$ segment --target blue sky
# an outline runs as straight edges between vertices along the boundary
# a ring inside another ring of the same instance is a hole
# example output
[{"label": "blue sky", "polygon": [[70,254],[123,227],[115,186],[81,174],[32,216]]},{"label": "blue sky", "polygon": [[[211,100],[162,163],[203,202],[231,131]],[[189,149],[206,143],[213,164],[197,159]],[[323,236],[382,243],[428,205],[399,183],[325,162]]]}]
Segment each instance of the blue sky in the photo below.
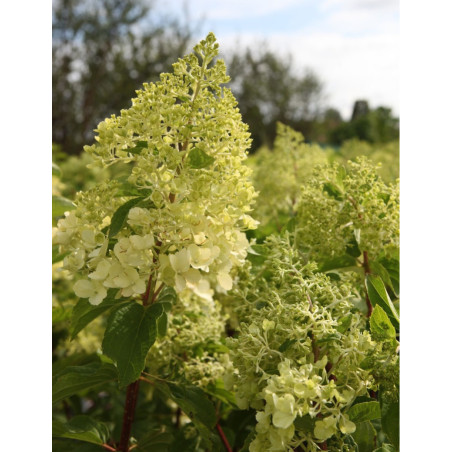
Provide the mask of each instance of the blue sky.
[{"label": "blue sky", "polygon": [[[339,109],[346,119],[350,116],[354,100],[367,98],[372,108],[381,105],[389,106],[395,113],[399,114],[399,2],[395,0],[232,0],[217,2],[210,0],[191,0],[187,3],[190,16],[194,22],[202,20],[195,39],[203,38],[210,31],[214,31],[226,56],[229,49],[257,45],[264,40],[272,50],[292,54],[296,70],[313,69],[325,84],[325,104]],[[157,0],[156,6],[165,8],[170,13],[180,13],[184,4],[184,0]]]}]

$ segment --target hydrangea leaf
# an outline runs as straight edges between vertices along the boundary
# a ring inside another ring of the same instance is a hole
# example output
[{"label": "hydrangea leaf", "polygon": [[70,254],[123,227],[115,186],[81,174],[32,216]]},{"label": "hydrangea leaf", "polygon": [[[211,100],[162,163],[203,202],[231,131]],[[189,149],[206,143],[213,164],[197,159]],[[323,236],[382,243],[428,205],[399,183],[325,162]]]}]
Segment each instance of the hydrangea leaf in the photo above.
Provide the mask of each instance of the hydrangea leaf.
[{"label": "hydrangea leaf", "polygon": [[138,379],[145,365],[145,358],[150,348],[156,340],[157,334],[155,311],[144,307],[137,303],[129,303],[114,311],[109,317],[104,337],[102,344],[103,352],[117,364],[120,386],[125,386],[133,382]]},{"label": "hydrangea leaf", "polygon": [[382,280],[379,276],[368,274],[365,282],[367,291],[371,302],[374,308],[376,305],[380,305],[381,307],[386,313],[395,327],[399,327],[399,317],[397,312],[387,292],[384,284]]},{"label": "hydrangea leaf", "polygon": [[195,147],[196,148],[192,148],[188,154],[188,162],[191,168],[198,169],[206,168],[212,164],[216,160],[211,156],[209,156],[206,152],[199,148]]},{"label": "hydrangea leaf", "polygon": [[97,387],[113,380],[117,379],[117,370],[112,364],[106,363],[95,362],[79,366],[70,366],[65,369],[56,376],[52,388],[52,400],[53,404],[57,403],[66,398],[83,391]]},{"label": "hydrangea leaf", "polygon": [[116,210],[111,219],[111,222],[109,230],[109,238],[114,237],[121,229],[124,223],[131,208],[137,205],[140,201],[144,201],[145,197],[141,196],[142,197],[137,197],[129,200],[122,205]]},{"label": "hydrangea leaf", "polygon": [[59,196],[53,196],[52,199],[52,217],[54,218],[58,217],[63,216],[66,211],[74,210],[76,207],[73,202],[66,198]]},{"label": "hydrangea leaf", "polygon": [[376,433],[375,429],[370,421],[363,422],[356,423],[356,430],[352,435],[359,449],[359,452],[373,452],[374,448]]},{"label": "hydrangea leaf", "polygon": [[380,419],[381,415],[379,403],[376,401],[369,402],[359,403],[352,406],[347,413],[351,421],[355,423],[374,420],[375,419]]},{"label": "hydrangea leaf", "polygon": [[393,402],[386,400],[383,396],[381,403],[382,427],[387,437],[397,450],[399,449],[399,402]]},{"label": "hydrangea leaf", "polygon": [[80,299],[76,306],[73,308],[71,320],[71,341],[75,338],[78,333],[96,318],[114,306],[118,306],[126,300],[124,298],[116,299],[116,295],[119,289],[109,289],[107,296],[99,305],[93,305],[86,299]]},{"label": "hydrangea leaf", "polygon": [[396,339],[396,331],[389,318],[385,311],[379,306],[381,305],[376,305],[374,309],[370,318],[370,326],[373,338],[376,340]]},{"label": "hydrangea leaf", "polygon": [[54,437],[58,437],[74,439],[100,445],[106,443],[109,437],[109,431],[105,424],[99,422],[86,415],[79,415],[81,416],[76,416],[66,423],[54,420],[52,426],[52,433]]}]

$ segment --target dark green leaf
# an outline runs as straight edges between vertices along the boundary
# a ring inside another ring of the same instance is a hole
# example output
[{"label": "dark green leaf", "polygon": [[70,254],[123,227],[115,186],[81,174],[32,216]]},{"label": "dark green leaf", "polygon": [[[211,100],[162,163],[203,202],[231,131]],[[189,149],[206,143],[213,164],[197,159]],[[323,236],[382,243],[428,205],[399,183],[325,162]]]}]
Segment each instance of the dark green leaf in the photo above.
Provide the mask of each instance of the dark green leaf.
[{"label": "dark green leaf", "polygon": [[112,217],[109,232],[109,238],[113,237],[120,231],[131,208],[137,205],[141,201],[145,199],[145,197],[138,197],[130,200],[125,203],[116,210]]},{"label": "dark green leaf", "polygon": [[387,204],[390,198],[390,194],[389,193],[385,193],[381,192],[378,194],[378,198],[379,198],[383,200],[385,204]]},{"label": "dark green leaf", "polygon": [[108,320],[102,346],[104,353],[112,359],[117,365],[120,385],[125,386],[133,382],[138,379],[145,365],[145,358],[150,348],[154,343],[157,336],[156,319],[154,316],[154,311],[137,303],[129,303],[112,312]]},{"label": "dark green leaf", "polygon": [[73,309],[71,321],[71,340],[73,340],[80,331],[84,328],[92,321],[100,315],[107,311],[114,306],[119,306],[126,300],[123,298],[115,299],[119,289],[108,289],[107,296],[99,305],[91,305],[87,299],[80,299],[79,301]]},{"label": "dark green leaf", "polygon": [[353,405],[349,410],[347,414],[352,422],[356,423],[378,419],[381,417],[380,407],[378,401],[372,401],[370,402],[366,402]]},{"label": "dark green leaf", "polygon": [[69,211],[75,209],[76,207],[73,203],[73,202],[66,198],[57,196],[52,196],[52,217],[55,218],[62,216],[63,216],[66,211]]},{"label": "dark green leaf", "polygon": [[395,258],[382,258],[379,262],[386,270],[391,280],[392,286],[389,286],[392,291],[397,298],[399,294],[399,278],[400,280],[399,273],[399,260]]},{"label": "dark green leaf", "polygon": [[372,314],[370,318],[370,325],[372,337],[375,340],[387,340],[396,338],[396,331],[389,318],[385,312],[380,306],[381,305],[376,305],[373,310]]},{"label": "dark green leaf", "polygon": [[240,450],[240,452],[249,452],[249,448],[256,435],[254,428],[253,429],[250,433],[249,433],[244,442],[243,446]]},{"label": "dark green leaf", "polygon": [[177,295],[175,289],[171,287],[165,286],[160,293],[157,299],[157,303],[167,303],[174,304],[177,300]]},{"label": "dark green leaf", "polygon": [[326,193],[330,196],[337,200],[343,200],[343,194],[339,187],[331,182],[328,182],[323,184],[323,188]]},{"label": "dark green leaf", "polygon": [[376,432],[373,426],[369,420],[364,422],[360,422],[356,424],[356,429],[352,436],[358,446],[360,452],[373,452],[375,446]]},{"label": "dark green leaf", "polygon": [[148,148],[148,142],[146,141],[137,141],[135,146],[136,147],[127,149],[127,152],[133,154],[138,155],[139,153],[140,155],[143,150]]},{"label": "dark green leaf", "polygon": [[56,376],[52,389],[52,402],[56,403],[81,391],[91,389],[117,378],[117,371],[114,365],[104,363],[97,362],[84,365],[68,367]]},{"label": "dark green leaf", "polygon": [[355,235],[353,237],[346,246],[346,253],[351,256],[355,258],[358,258],[361,254],[360,248],[356,238]]},{"label": "dark green leaf", "polygon": [[59,250],[59,245],[53,245],[52,248],[52,265],[63,260],[66,256],[70,254],[70,252],[62,253],[60,255]]},{"label": "dark green leaf", "polygon": [[297,342],[297,339],[287,339],[279,346],[278,350],[282,353],[286,351],[291,345]]},{"label": "dark green leaf", "polygon": [[373,306],[380,305],[389,317],[393,325],[398,329],[399,323],[399,317],[397,312],[390,298],[386,291],[384,284],[382,280],[379,276],[368,274],[365,282],[370,301]]},{"label": "dark green leaf", "polygon": [[390,275],[383,265],[378,262],[375,261],[370,263],[370,268],[372,272],[373,273],[381,277],[382,280],[387,287],[389,287],[395,294],[395,292],[391,279]]},{"label": "dark green leaf", "polygon": [[296,430],[300,430],[306,433],[312,433],[314,432],[315,424],[316,419],[311,417],[310,415],[305,415],[301,417],[299,416],[298,415],[294,422],[294,426]]},{"label": "dark green leaf", "polygon": [[140,188],[130,183],[126,180],[120,185],[118,190],[116,193],[115,197],[128,196],[134,196],[145,197],[143,196],[149,197],[152,193],[152,189],[150,188]]},{"label": "dark green leaf", "polygon": [[281,230],[281,234],[283,234],[287,231],[290,232],[294,232],[297,224],[297,220],[296,217],[293,217],[283,226]]},{"label": "dark green leaf", "polygon": [[394,402],[388,401],[382,398],[381,403],[381,421],[383,430],[389,440],[394,446],[399,451],[399,402]]},{"label": "dark green leaf", "polygon": [[334,341],[340,340],[340,335],[333,333],[319,339],[316,339],[316,344],[318,344],[318,345]]},{"label": "dark green leaf", "polygon": [[165,311],[164,310],[162,314],[157,320],[157,329],[158,337],[162,338],[166,335],[167,331],[168,323],[168,319],[167,315]]},{"label": "dark green leaf", "polygon": [[328,261],[323,263],[320,267],[320,272],[327,272],[331,270],[346,268],[351,267],[356,267],[356,259],[350,255],[345,255],[343,256],[337,257]]},{"label": "dark green leaf", "polygon": [[339,319],[337,328],[338,332],[342,334],[346,332],[349,328],[351,324],[353,316],[354,315],[350,314],[346,316]]},{"label": "dark green leaf", "polygon": [[52,434],[56,437],[69,438],[87,442],[101,445],[107,442],[109,437],[109,432],[107,427],[103,424],[94,420],[88,416],[81,415],[73,417],[68,423],[64,423],[54,420],[52,426]]},{"label": "dark green leaf", "polygon": [[207,388],[206,392],[211,395],[225,403],[234,407],[236,407],[235,397],[233,393],[229,391],[224,388],[224,383],[220,380],[216,380],[216,383],[210,383]]},{"label": "dark green leaf", "polygon": [[188,163],[191,168],[198,169],[205,168],[211,165],[215,160],[212,156],[209,156],[206,152],[201,149],[195,147],[195,148],[191,149],[188,155]]},{"label": "dark green leaf", "polygon": [[186,385],[169,383],[167,384],[159,384],[159,388],[180,407],[185,414],[197,425],[201,424],[210,430],[214,428],[216,424],[216,415],[214,406],[203,391],[199,387],[192,385]]}]

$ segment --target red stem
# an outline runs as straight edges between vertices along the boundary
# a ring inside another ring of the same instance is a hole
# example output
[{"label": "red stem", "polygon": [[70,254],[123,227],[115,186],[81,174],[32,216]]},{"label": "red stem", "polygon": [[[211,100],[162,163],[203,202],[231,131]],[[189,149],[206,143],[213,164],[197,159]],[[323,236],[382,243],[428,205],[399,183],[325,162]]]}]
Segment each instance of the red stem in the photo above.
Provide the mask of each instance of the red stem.
[{"label": "red stem", "polygon": [[121,452],[128,452],[129,448],[129,442],[134,415],[139,389],[139,379],[129,385],[127,388],[126,400],[125,404],[121,436],[118,450]]},{"label": "red stem", "polygon": [[219,423],[216,424],[216,430],[217,428],[220,437],[227,451],[228,452],[233,452],[233,451]]},{"label": "red stem", "polygon": [[110,451],[115,452],[118,450],[112,447],[107,444],[102,444],[101,446],[105,449]]}]

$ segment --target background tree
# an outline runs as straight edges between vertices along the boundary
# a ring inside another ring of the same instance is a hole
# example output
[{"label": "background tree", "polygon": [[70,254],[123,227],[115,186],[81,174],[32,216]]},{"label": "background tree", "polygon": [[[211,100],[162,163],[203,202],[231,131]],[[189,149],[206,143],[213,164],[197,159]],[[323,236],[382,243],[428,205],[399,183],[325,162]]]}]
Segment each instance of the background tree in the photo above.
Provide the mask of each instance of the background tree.
[{"label": "background tree", "polygon": [[53,66],[52,70],[53,86],[52,118],[53,124],[53,142],[60,145],[63,152],[70,154],[80,154],[83,145],[92,143],[94,135],[93,130],[103,118],[119,113],[121,109],[129,106],[131,98],[143,82],[155,80],[161,72],[169,70],[172,63],[187,52],[192,32],[188,20],[182,22],[167,16],[159,17],[149,3],[142,0],[100,0],[93,2],[86,0],[56,0],[53,5]]},{"label": "background tree", "polygon": [[259,52],[249,48],[241,53],[235,53],[228,58],[229,64],[229,74],[232,80],[231,88],[237,98],[244,122],[248,124],[253,138],[252,151],[263,145],[270,146],[273,142],[276,135],[276,123],[281,122],[301,131],[309,140],[312,125],[319,114],[323,95],[323,86],[316,74],[307,69],[302,75],[296,74],[291,57],[281,57],[265,47]]},{"label": "background tree", "polygon": [[341,123],[329,131],[327,141],[338,146],[345,141],[355,138],[372,143],[386,143],[399,139],[399,122],[398,118],[394,117],[390,108],[380,106],[375,109],[370,109],[366,101],[355,101],[352,117],[350,121]]}]

